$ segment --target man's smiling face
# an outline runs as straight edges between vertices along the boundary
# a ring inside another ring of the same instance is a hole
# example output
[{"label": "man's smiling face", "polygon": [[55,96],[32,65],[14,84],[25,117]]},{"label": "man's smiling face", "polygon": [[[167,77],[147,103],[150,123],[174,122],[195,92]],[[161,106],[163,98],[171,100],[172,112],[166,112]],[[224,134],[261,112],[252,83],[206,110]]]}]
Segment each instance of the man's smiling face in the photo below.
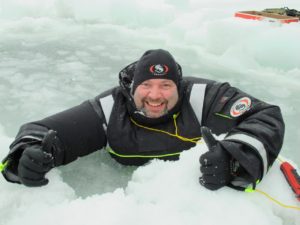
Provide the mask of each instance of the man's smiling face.
[{"label": "man's smiling face", "polygon": [[136,89],[134,93],[134,101],[137,109],[143,111],[147,117],[152,118],[157,118],[162,116],[172,109],[176,104],[178,100],[178,92],[176,84],[172,80],[164,79],[148,79],[141,83]]}]

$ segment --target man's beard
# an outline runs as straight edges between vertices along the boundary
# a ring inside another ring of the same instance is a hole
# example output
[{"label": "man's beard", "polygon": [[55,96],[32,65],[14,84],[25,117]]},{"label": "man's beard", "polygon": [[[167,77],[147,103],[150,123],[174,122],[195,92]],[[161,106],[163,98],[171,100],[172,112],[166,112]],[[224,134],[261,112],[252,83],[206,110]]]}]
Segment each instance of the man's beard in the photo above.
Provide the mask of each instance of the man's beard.
[{"label": "man's beard", "polygon": [[157,118],[167,114],[169,112],[167,107],[168,103],[169,102],[165,100],[163,101],[149,101],[153,103],[157,102],[162,103],[165,105],[165,108],[161,111],[159,116],[155,117],[150,116],[151,112],[148,112],[148,111],[145,106],[147,99],[142,99],[142,104],[143,102],[142,108],[140,110],[143,114],[145,116],[151,118]]}]

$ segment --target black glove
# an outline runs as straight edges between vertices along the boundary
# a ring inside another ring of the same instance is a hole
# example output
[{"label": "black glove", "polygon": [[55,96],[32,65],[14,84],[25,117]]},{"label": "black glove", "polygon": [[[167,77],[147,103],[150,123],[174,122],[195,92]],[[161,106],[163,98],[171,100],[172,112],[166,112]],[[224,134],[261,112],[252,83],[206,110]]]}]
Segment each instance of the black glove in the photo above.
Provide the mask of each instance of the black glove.
[{"label": "black glove", "polygon": [[209,151],[205,153],[201,156],[199,160],[201,165],[200,168],[202,175],[199,179],[200,184],[207,188],[211,190],[216,190],[222,187],[227,185],[232,180],[233,176],[231,170],[232,157],[222,146],[221,142],[217,141],[213,136],[210,131],[207,127],[202,127],[201,130],[203,138],[209,150]]},{"label": "black glove", "polygon": [[56,133],[51,129],[44,138],[41,145],[35,145],[29,146],[25,148],[19,161],[18,170],[18,175],[22,184],[32,187],[42,186],[48,184],[48,179],[45,178],[45,174],[49,171],[54,167],[54,159],[52,153],[52,145],[55,138]]}]

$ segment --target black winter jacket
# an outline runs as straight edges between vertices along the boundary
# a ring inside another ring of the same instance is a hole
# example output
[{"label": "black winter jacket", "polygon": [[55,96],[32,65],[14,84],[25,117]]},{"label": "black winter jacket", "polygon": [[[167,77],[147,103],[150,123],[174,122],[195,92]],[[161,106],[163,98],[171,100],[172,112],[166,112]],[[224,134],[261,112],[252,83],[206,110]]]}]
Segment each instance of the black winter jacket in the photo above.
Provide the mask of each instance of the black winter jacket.
[{"label": "black winter jacket", "polygon": [[2,162],[8,162],[6,168],[1,172],[8,181],[19,183],[17,171],[18,161],[25,147],[33,144],[40,143],[47,131],[51,129],[57,131],[57,137],[53,147],[55,154],[55,166],[67,164],[82,156],[89,154],[105,147],[118,162],[127,165],[141,165],[154,158],[169,160],[176,160],[182,151],[192,148],[201,136],[200,126],[207,126],[217,135],[226,133],[224,141],[238,143],[238,148],[226,149],[239,164],[241,168],[240,173],[232,183],[233,187],[245,187],[251,182],[255,187],[255,182],[262,179],[278,155],[283,143],[284,131],[284,124],[279,107],[267,103],[257,99],[226,83],[219,83],[211,80],[189,77],[185,77],[180,81],[179,90],[180,98],[176,106],[166,115],[157,119],[150,119],[141,115],[134,106],[127,84],[124,85],[124,77],[131,78],[135,67],[131,64],[120,72],[120,86],[111,89],[90,100],[84,102],[80,105],[38,121],[32,122],[22,126],[15,140],[11,145],[9,154]]}]

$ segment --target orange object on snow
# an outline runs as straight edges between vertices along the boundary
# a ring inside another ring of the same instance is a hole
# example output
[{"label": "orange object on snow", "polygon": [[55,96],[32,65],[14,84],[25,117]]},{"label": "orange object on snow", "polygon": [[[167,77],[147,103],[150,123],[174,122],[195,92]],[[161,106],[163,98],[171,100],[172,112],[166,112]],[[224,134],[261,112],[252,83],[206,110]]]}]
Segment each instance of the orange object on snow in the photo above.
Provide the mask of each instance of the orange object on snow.
[{"label": "orange object on snow", "polygon": [[271,13],[255,11],[241,11],[235,13],[235,17],[240,17],[240,18],[257,20],[261,21],[262,20],[272,22],[288,23],[295,22],[299,22],[299,18],[297,17],[288,16]]},{"label": "orange object on snow", "polygon": [[296,195],[296,199],[297,198],[299,202],[300,200],[300,177],[296,170],[291,164],[287,162],[283,162],[280,167],[280,168],[284,175],[287,181],[292,189]]}]

